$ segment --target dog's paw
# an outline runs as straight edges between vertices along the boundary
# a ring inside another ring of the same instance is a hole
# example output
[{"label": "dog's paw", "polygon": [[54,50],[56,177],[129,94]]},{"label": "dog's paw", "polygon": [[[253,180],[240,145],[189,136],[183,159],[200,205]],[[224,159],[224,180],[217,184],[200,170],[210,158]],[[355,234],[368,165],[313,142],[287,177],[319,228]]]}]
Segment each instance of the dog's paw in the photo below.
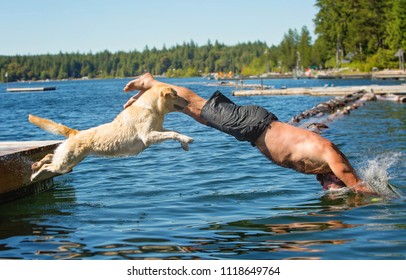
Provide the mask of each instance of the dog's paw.
[{"label": "dog's paw", "polygon": [[190,137],[186,136],[185,135],[186,140],[184,141],[187,142],[189,144],[194,142],[194,139]]},{"label": "dog's paw", "polygon": [[192,143],[194,141],[193,138],[183,135],[180,141],[181,143],[181,147],[182,145],[183,150],[188,151],[189,151],[189,146],[188,144]]},{"label": "dog's paw", "polygon": [[36,162],[32,164],[31,169],[33,171],[35,171],[39,169],[39,164],[41,163],[38,162]]},{"label": "dog's paw", "polygon": [[36,181],[39,174],[39,172],[34,172],[31,176],[30,178],[31,182],[35,182]]},{"label": "dog's paw", "polygon": [[35,182],[40,181],[47,179],[64,174],[70,172],[71,170],[70,171],[58,172],[54,172],[49,170],[45,168],[41,168],[40,170],[36,171],[33,172],[30,178],[31,182]]},{"label": "dog's paw", "polygon": [[188,151],[189,151],[189,145],[187,143],[183,142],[181,142],[181,146],[183,150]]}]

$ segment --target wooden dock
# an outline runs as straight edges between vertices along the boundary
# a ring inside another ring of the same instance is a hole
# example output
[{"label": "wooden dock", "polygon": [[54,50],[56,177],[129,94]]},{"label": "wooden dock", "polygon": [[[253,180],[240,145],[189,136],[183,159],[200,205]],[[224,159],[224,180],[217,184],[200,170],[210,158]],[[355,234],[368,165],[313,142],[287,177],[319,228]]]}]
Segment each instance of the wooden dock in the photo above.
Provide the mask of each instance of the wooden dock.
[{"label": "wooden dock", "polygon": [[32,194],[47,190],[47,189],[52,188],[52,176],[46,177],[42,180],[38,182],[32,183],[30,179],[31,173],[31,165],[55,149],[60,142],[61,141],[24,141],[22,142],[0,142],[0,203],[2,203]]},{"label": "wooden dock", "polygon": [[56,87],[51,86],[49,87],[43,87],[23,88],[6,88],[7,92],[25,92],[42,91],[49,91],[56,90]]},{"label": "wooden dock", "polygon": [[246,90],[234,91],[231,95],[238,96],[252,96],[259,95],[263,96],[268,95],[312,95],[321,96],[325,95],[330,96],[341,96],[346,95],[362,90],[364,90],[368,92],[372,92],[379,95],[384,94],[406,94],[406,85],[387,85],[383,86],[377,85],[370,85],[368,86],[355,86],[331,87],[297,88],[269,89],[262,89]]},{"label": "wooden dock", "polygon": [[404,71],[381,71],[372,74],[372,79],[383,80],[406,80],[406,72]]}]

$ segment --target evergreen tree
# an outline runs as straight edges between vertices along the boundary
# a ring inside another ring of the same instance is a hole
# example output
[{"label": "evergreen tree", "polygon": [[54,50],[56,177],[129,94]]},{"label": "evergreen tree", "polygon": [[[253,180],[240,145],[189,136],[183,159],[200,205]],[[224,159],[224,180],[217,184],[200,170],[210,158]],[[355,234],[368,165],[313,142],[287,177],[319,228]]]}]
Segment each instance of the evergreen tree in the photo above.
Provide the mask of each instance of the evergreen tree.
[{"label": "evergreen tree", "polygon": [[406,28],[406,0],[390,0],[387,11],[388,16],[387,19],[386,31],[388,35],[386,38],[386,42],[390,49],[395,50],[402,48],[406,51],[406,36],[405,32]]},{"label": "evergreen tree", "polygon": [[311,36],[309,31],[306,26],[303,26],[301,32],[300,37],[298,45],[298,52],[300,55],[300,65],[298,66],[302,67],[307,68],[313,65],[312,56],[312,47]]}]

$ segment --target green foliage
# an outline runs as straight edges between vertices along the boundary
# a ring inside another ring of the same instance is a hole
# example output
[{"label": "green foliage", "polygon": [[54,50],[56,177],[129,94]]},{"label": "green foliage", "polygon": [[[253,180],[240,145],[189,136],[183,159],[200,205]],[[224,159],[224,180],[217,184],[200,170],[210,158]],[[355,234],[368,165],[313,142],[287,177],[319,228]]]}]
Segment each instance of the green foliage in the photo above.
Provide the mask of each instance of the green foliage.
[{"label": "green foliage", "polygon": [[29,56],[0,56],[0,67],[1,79],[5,82],[5,73],[8,72],[8,81],[51,79],[72,79],[85,77],[94,78],[110,78],[134,76],[148,71],[156,75],[165,75],[171,77],[186,77],[197,76],[213,72],[229,72],[240,73],[244,66],[248,65],[255,59],[264,55],[264,50],[268,48],[264,42],[245,43],[234,46],[227,46],[216,41],[215,44],[208,43],[207,45],[199,47],[193,41],[167,49],[165,46],[162,50],[145,48],[141,53],[137,51],[112,53],[108,50],[94,54],[65,53]]},{"label": "green foliage", "polygon": [[341,1],[329,0],[316,0],[316,6],[320,9],[314,20],[316,26],[315,31],[318,36],[318,40],[322,41],[327,55],[324,59],[326,67],[333,67],[337,52],[341,59],[349,59],[361,69],[368,71],[375,67],[382,69],[396,67],[393,57],[399,48],[406,49],[406,35],[403,30],[406,30],[406,0],[345,0]]},{"label": "green foliage", "polygon": [[399,64],[397,58],[394,57],[393,52],[393,51],[381,48],[373,55],[369,57],[368,58],[364,66],[364,71],[370,71],[375,67],[379,69],[390,68],[388,69],[398,68]]},{"label": "green foliage", "polygon": [[386,26],[386,30],[388,35],[386,39],[386,42],[390,48],[393,50],[401,48],[406,49],[406,35],[404,31],[406,30],[406,0],[391,0],[391,9],[387,10],[388,17],[388,21]]},{"label": "green foliage", "polygon": [[164,47],[162,50],[145,48],[141,53],[137,51],[112,53],[106,50],[95,54],[64,53],[29,56],[0,56],[0,65],[1,79],[5,81],[4,73],[8,72],[8,81],[56,79],[75,79],[84,77],[93,78],[109,78],[134,76],[146,72],[150,72],[155,75],[164,75],[168,77],[185,77],[200,76],[208,73],[229,72],[246,75],[255,75],[271,71],[289,71],[296,66],[298,53],[302,54],[300,59],[307,64],[300,67],[307,67],[314,63],[312,56],[312,50],[310,34],[306,27],[303,27],[301,35],[295,30],[289,30],[279,46],[268,47],[265,43],[259,41],[243,43],[233,46],[227,46],[216,41],[213,45],[209,40],[207,44],[199,47],[193,41],[169,48]]},{"label": "green foliage", "polygon": [[265,73],[266,71],[266,67],[263,56],[260,58],[254,58],[253,60],[248,66],[244,67],[244,69],[243,74],[246,76],[256,75],[259,73]]}]

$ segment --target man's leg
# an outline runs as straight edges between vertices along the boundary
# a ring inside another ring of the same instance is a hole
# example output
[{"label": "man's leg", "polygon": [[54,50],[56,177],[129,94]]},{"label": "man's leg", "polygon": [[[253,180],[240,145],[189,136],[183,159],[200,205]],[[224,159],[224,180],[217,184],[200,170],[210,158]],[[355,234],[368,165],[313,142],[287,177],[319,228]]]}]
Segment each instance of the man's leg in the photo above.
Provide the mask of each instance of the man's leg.
[{"label": "man's leg", "polygon": [[128,100],[124,106],[124,109],[130,106],[147,90],[151,88],[155,85],[159,85],[160,83],[159,81],[155,80],[151,74],[150,73],[146,73],[146,74],[139,76],[135,79],[131,81],[124,87],[123,91],[126,92],[130,92],[135,90],[139,90],[139,92],[133,96]]},{"label": "man's leg", "polygon": [[135,95],[128,100],[124,107],[125,108],[129,106],[135,102],[137,98],[147,90],[151,88],[156,85],[165,85],[169,86],[175,90],[179,96],[185,99],[189,102],[188,106],[182,111],[186,114],[190,116],[199,122],[206,125],[208,123],[199,116],[203,107],[207,100],[201,97],[194,92],[189,89],[171,84],[167,84],[154,79],[154,78],[149,72],[129,82],[124,88],[124,92],[128,92],[136,90],[141,91]]}]

